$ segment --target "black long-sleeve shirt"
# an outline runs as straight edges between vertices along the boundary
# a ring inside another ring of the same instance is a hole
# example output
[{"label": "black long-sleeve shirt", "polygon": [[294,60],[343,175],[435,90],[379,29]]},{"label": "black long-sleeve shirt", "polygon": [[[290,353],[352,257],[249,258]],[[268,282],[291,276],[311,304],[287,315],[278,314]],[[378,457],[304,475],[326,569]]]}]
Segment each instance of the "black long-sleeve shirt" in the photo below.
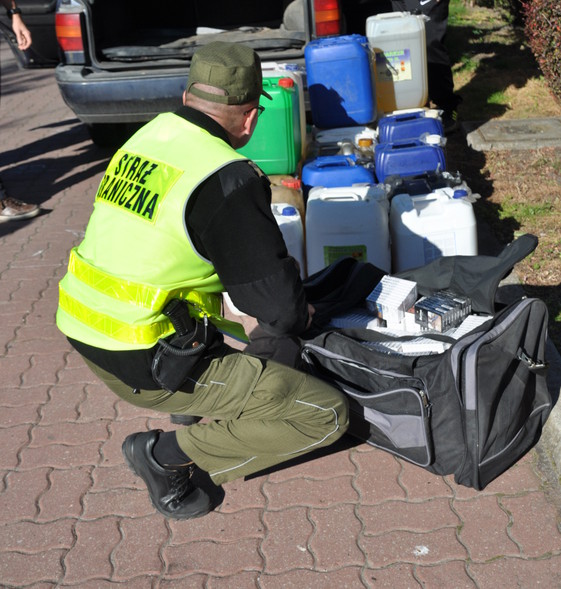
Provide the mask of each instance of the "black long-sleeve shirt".
[{"label": "black long-sleeve shirt", "polygon": [[[192,242],[198,252],[211,261],[236,307],[257,319],[264,330],[274,335],[298,335],[305,330],[308,319],[307,303],[296,263],[288,254],[281,232],[271,210],[271,193],[268,179],[252,162],[241,160],[227,165],[204,180],[193,192],[186,208],[185,223]],[[96,348],[70,339],[76,349],[88,359],[116,376],[124,382],[136,388],[158,388],[152,380],[150,368],[154,350],[113,351]],[[228,143],[228,136],[218,123],[198,110],[183,106],[175,113]]]},{"label": "black long-sleeve shirt", "polygon": [[[282,234],[271,210],[271,194],[269,180],[252,162],[239,161],[228,165],[211,176],[196,189],[190,198],[186,213],[186,224],[196,249],[204,256],[211,260],[224,286],[238,309],[256,318],[265,330],[276,335],[296,335],[304,331],[308,318],[307,305],[297,266],[292,258],[288,256]],[[225,132],[216,122],[198,111],[184,106],[178,114],[228,142]]]}]

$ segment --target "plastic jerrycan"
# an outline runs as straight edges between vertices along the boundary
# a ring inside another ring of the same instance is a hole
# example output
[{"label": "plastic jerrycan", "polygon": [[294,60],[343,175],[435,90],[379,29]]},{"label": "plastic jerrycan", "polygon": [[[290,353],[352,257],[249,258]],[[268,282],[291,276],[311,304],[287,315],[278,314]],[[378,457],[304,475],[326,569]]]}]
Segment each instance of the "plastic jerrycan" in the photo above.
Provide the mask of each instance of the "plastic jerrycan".
[{"label": "plastic jerrycan", "polygon": [[388,214],[389,208],[386,190],[382,185],[359,185],[340,187],[314,187],[309,194],[306,215],[306,251],[308,274],[311,275],[342,257],[351,256],[361,261],[369,262],[389,272],[391,268],[391,258]]}]

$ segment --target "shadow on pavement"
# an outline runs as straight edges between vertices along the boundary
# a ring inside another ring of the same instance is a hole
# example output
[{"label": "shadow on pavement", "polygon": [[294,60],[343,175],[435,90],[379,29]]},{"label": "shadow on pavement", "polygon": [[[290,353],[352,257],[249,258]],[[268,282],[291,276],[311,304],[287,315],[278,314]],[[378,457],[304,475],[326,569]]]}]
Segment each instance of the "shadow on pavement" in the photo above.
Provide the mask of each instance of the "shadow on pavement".
[{"label": "shadow on pavement", "polygon": [[[47,137],[4,152],[0,155],[0,165],[3,182],[9,195],[25,202],[41,205],[57,194],[74,185],[95,177],[104,171],[115,148],[101,148],[93,144],[90,140],[85,126],[76,119],[70,119],[47,125],[39,129],[61,129]],[[34,220],[30,219],[21,221],[0,224],[0,236],[5,235]],[[41,214],[48,214],[47,208]]]}]

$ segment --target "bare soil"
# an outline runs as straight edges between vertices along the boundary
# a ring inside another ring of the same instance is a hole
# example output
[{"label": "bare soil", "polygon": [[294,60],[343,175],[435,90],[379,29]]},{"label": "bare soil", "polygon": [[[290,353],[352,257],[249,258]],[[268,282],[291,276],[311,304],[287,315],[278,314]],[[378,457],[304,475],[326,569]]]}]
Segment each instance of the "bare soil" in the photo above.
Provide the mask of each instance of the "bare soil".
[{"label": "bare soil", "polygon": [[[476,215],[481,224],[486,223],[500,244],[507,244],[522,233],[532,233],[540,239],[535,252],[517,266],[516,272],[528,295],[541,297],[547,304],[550,312],[550,336],[557,348],[561,349],[561,148],[551,148],[505,151],[477,152],[468,147],[464,133],[458,132],[449,137],[447,147],[448,168],[452,171],[458,170],[474,192],[480,193],[481,198],[475,206]],[[561,116],[561,105],[549,90],[525,41],[523,30],[509,24],[507,15],[499,10],[473,7],[450,20],[448,42],[452,59],[456,91],[463,97],[459,112],[462,121],[486,121],[492,119],[514,119]]]}]

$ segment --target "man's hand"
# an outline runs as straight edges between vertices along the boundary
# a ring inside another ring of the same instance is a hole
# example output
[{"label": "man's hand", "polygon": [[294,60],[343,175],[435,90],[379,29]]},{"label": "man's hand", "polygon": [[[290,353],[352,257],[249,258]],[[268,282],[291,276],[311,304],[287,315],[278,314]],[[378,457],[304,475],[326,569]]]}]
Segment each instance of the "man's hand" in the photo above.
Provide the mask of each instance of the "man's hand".
[{"label": "man's hand", "polygon": [[309,315],[307,324],[306,329],[307,331],[311,326],[312,322],[312,318],[315,312],[315,308],[310,304],[308,304],[308,311]]},{"label": "man's hand", "polygon": [[12,17],[12,29],[16,37],[19,49],[22,50],[28,49],[32,43],[31,33],[22,20],[21,15],[15,13]]}]

